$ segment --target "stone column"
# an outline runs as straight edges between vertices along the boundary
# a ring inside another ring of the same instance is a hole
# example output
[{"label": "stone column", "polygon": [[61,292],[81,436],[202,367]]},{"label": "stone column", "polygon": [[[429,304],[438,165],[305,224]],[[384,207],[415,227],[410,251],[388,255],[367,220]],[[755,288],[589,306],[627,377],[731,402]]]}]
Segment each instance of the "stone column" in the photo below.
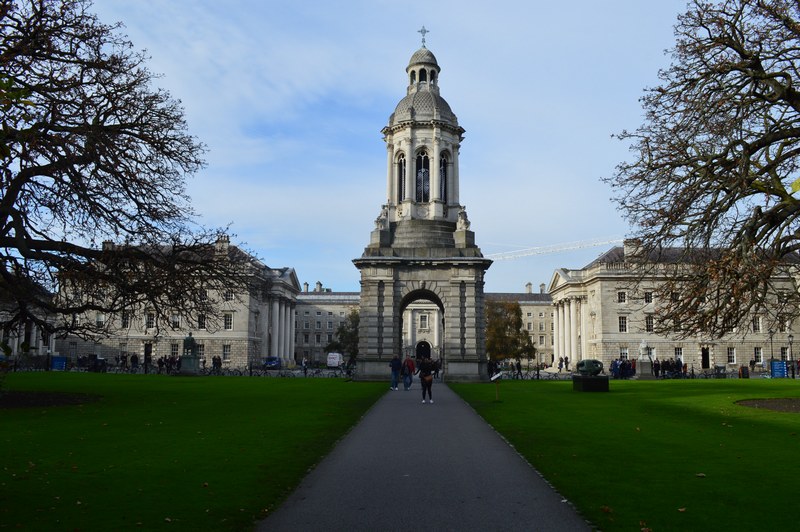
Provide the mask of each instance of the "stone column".
[{"label": "stone column", "polygon": [[291,338],[290,334],[291,328],[291,305],[290,301],[284,302],[283,323],[283,359],[285,363],[284,366],[291,366],[294,361],[290,353],[291,345]]},{"label": "stone column", "polygon": [[[406,178],[405,196],[404,200],[411,201],[415,200],[416,188],[416,158],[414,152],[415,147],[414,145],[413,138],[409,138],[409,145],[407,157],[406,172],[405,180]],[[407,217],[408,213],[404,213],[404,217]]]},{"label": "stone column", "polygon": [[572,315],[569,311],[569,307],[571,306],[571,299],[569,299],[564,302],[563,308],[565,328],[564,329],[564,348],[561,354],[562,357],[568,357],[572,359],[571,355],[572,351],[572,335],[571,333],[573,325],[571,319]]},{"label": "stone column", "polygon": [[580,322],[581,328],[581,347],[580,360],[588,359],[588,337],[587,333],[588,329],[588,322],[589,318],[588,313],[588,306],[586,298],[582,296],[581,301],[581,318]]},{"label": "stone column", "polygon": [[569,360],[573,367],[576,363],[578,356],[578,330],[579,324],[577,318],[577,302],[576,298],[571,298],[569,310],[570,314],[571,331],[570,350]]},{"label": "stone column", "polygon": [[277,355],[282,361],[285,361],[285,304],[282,298],[279,300],[278,321],[278,326],[277,330],[278,338],[278,350]]},{"label": "stone column", "polygon": [[440,150],[440,141],[438,137],[438,128],[434,126],[433,151],[433,160],[431,163],[431,175],[430,188],[431,186],[430,196],[431,202],[433,202],[441,200],[440,191],[440,164],[439,160]]},{"label": "stone column", "polygon": [[[561,347],[560,340],[560,331],[562,326],[560,316],[560,302],[554,302],[554,309],[553,318],[554,322],[553,347],[553,352],[556,357]],[[540,357],[540,362],[542,361]]]},{"label": "stone column", "polygon": [[271,337],[270,356],[279,356],[279,348],[278,339],[280,330],[279,325],[279,299],[277,296],[273,296],[272,300],[271,321]]},{"label": "stone column", "polygon": [[386,197],[389,203],[398,203],[395,199],[397,188],[394,184],[394,175],[396,172],[393,155],[393,146],[391,143],[387,143],[387,188]]},{"label": "stone column", "polygon": [[296,304],[290,306],[290,318],[289,341],[290,346],[289,350],[290,354],[290,358],[294,363],[295,359],[296,339],[296,323],[297,319],[295,315],[296,311]]},{"label": "stone column", "polygon": [[457,205],[460,204],[459,195],[459,168],[458,157],[459,145],[454,143],[452,156],[453,158],[453,174],[451,182],[452,186],[452,190],[450,191],[451,199],[448,203]]}]

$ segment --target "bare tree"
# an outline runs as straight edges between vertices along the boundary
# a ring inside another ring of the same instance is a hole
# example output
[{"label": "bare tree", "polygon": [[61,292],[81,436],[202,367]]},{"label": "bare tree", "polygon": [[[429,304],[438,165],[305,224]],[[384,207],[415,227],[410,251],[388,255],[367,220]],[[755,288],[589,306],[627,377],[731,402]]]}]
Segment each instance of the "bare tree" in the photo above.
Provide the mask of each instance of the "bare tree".
[{"label": "bare tree", "polygon": [[204,146],[188,133],[181,103],[153,85],[157,77],[147,69],[145,53],[133,51],[133,46],[120,31],[120,25],[105,25],[89,12],[91,0],[0,0],[0,105],[3,109],[0,139],[0,300],[4,300],[4,326],[31,320],[52,331],[54,326],[44,315],[58,318],[54,329],[77,333],[103,332],[98,323],[69,319],[89,311],[110,314],[145,307],[164,319],[177,311],[186,316],[198,312],[211,313],[215,301],[204,294],[244,287],[252,272],[249,256],[233,247],[216,248],[215,241],[228,242],[223,230],[207,230],[196,225],[185,187],[186,178],[203,167]]},{"label": "bare tree", "polygon": [[633,226],[642,264],[659,264],[658,274],[666,281],[660,285],[663,323],[681,323],[681,336],[704,333],[716,337],[745,322],[753,312],[767,312],[774,320],[787,319],[797,312],[797,291],[788,280],[800,249],[800,202],[798,198],[800,141],[800,3],[787,0],[728,0],[716,3],[693,0],[676,25],[676,46],[671,50],[672,64],[660,72],[660,85],[647,90],[642,100],[646,120],[635,132],[623,131],[618,137],[630,143],[633,160],[619,165],[608,182],[615,188],[616,201]]}]

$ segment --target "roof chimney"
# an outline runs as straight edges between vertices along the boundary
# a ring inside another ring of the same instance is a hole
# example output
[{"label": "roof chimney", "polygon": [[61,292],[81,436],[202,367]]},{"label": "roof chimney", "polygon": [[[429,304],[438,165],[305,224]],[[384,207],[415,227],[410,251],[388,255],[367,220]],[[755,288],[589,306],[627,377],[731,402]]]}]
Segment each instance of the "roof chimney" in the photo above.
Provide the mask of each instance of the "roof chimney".
[{"label": "roof chimney", "polygon": [[322,283],[319,281],[317,281],[315,285],[315,292],[321,292],[322,290]]},{"label": "roof chimney", "polygon": [[309,284],[308,282],[304,282],[303,285],[304,289],[305,290],[303,291],[307,293],[309,290]]},{"label": "roof chimney", "polygon": [[546,292],[546,287],[545,283],[541,283],[539,286],[540,292],[541,294],[545,294]]},{"label": "roof chimney", "polygon": [[532,292],[532,284],[533,283],[529,282],[525,284],[526,292],[527,294],[531,294]]}]

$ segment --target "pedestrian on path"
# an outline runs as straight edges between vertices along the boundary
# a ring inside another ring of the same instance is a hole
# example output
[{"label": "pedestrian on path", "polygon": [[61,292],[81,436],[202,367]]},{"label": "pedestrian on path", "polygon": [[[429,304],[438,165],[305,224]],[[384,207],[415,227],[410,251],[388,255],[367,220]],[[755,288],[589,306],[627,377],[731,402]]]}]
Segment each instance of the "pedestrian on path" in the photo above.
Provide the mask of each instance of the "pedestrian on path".
[{"label": "pedestrian on path", "polygon": [[432,361],[427,357],[420,362],[419,373],[422,390],[422,404],[426,403],[426,392],[431,404],[433,403],[432,394],[432,387],[434,366]]},{"label": "pedestrian on path", "polygon": [[390,390],[398,390],[398,386],[399,376],[401,369],[401,362],[398,355],[394,355],[392,359],[389,364],[391,371],[391,381]]},{"label": "pedestrian on path", "polygon": [[406,355],[402,368],[402,372],[404,385],[404,390],[407,391],[411,388],[412,381],[416,368],[414,362],[411,358],[410,355]]}]

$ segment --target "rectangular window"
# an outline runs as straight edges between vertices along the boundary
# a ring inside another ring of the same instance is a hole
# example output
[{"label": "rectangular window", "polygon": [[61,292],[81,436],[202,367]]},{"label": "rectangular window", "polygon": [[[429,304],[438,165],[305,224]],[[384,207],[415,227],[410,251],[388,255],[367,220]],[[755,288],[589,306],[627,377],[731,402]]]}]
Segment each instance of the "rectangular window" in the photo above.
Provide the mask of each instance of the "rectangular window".
[{"label": "rectangular window", "polygon": [[674,350],[674,358],[677,360],[682,360],[683,353],[682,348],[683,347],[675,347]]},{"label": "rectangular window", "polygon": [[231,345],[229,344],[223,344],[222,349],[222,360],[225,361],[229,361],[231,356]]},{"label": "rectangular window", "polygon": [[231,313],[225,313],[224,316],[224,329],[227,330],[233,330],[233,314]]},{"label": "rectangular window", "polygon": [[331,333],[327,334],[327,339],[328,343],[331,343],[333,340],[333,334],[329,334]]},{"label": "rectangular window", "polygon": [[622,359],[628,359],[628,348],[626,347],[620,347],[619,350],[619,358]]},{"label": "rectangular window", "polygon": [[146,328],[150,329],[155,327],[155,314],[151,312],[148,312],[146,316]]},{"label": "rectangular window", "polygon": [[527,314],[527,317],[531,317],[532,315],[531,311],[530,313],[529,311]]},{"label": "rectangular window", "polygon": [[619,332],[623,333],[627,332],[627,317],[625,316],[619,316],[618,318]]},{"label": "rectangular window", "polygon": [[784,361],[788,360],[788,348],[786,347],[781,347],[780,350],[780,358],[783,362]]},{"label": "rectangular window", "polygon": [[762,348],[760,347],[754,347],[754,358],[755,362],[759,364],[763,363],[762,354]]},{"label": "rectangular window", "polygon": [[199,357],[203,358],[205,355],[205,345],[201,343],[198,343],[197,345],[197,349],[198,357]]},{"label": "rectangular window", "polygon": [[316,329],[322,329],[322,322],[320,321],[316,321]]},{"label": "rectangular window", "polygon": [[207,329],[206,328],[206,318],[205,314],[199,314],[197,318],[198,325],[198,329],[203,330]]},{"label": "rectangular window", "polygon": [[538,318],[542,318],[544,317],[544,313],[543,312],[539,312],[538,316],[540,317]]},{"label": "rectangular window", "polygon": [[316,335],[315,333],[315,343],[318,345],[322,344],[321,343],[321,334],[317,333]]},{"label": "rectangular window", "polygon": [[727,363],[730,364],[735,364],[736,362],[736,351],[735,347],[728,347],[727,350]]},{"label": "rectangular window", "polygon": [[545,323],[543,322],[539,322],[538,329],[541,333],[542,332],[545,330]]},{"label": "rectangular window", "polygon": [[175,357],[179,356],[179,344],[177,343],[171,343],[170,346],[170,356]]},{"label": "rectangular window", "polygon": [[783,316],[778,316],[777,320],[778,326],[778,332],[783,333],[787,332],[787,321],[785,317]]},{"label": "rectangular window", "polygon": [[127,342],[120,342],[118,348],[118,352],[120,360],[121,360],[123,356],[127,355]]},{"label": "rectangular window", "polygon": [[428,329],[428,322],[429,316],[426,314],[420,314],[419,319],[419,325],[420,329]]},{"label": "rectangular window", "polygon": [[74,358],[77,354],[77,342],[69,342],[69,346],[68,350],[70,357]]},{"label": "rectangular window", "polygon": [[332,329],[334,328],[333,321],[328,321],[327,323],[327,327],[328,329]]},{"label": "rectangular window", "polygon": [[530,322],[528,322],[527,325],[527,330],[530,331],[533,329],[532,325],[534,325]]},{"label": "rectangular window", "polygon": [[545,344],[545,336],[543,335],[539,335],[538,339],[538,343],[540,346],[544,346]]},{"label": "rectangular window", "polygon": [[122,328],[126,329],[130,327],[130,313],[127,311],[123,311],[121,316]]},{"label": "rectangular window", "polygon": [[333,316],[333,312],[332,311],[328,311],[327,315],[329,316]]},{"label": "rectangular window", "polygon": [[234,295],[233,291],[229,290],[227,290],[223,293],[223,297],[224,301],[231,301],[234,299]]},{"label": "rectangular window", "polygon": [[618,303],[625,303],[627,299],[627,295],[626,292],[622,291],[619,291],[617,294],[618,299]]},{"label": "rectangular window", "polygon": [[753,316],[752,321],[752,332],[756,333],[761,331],[761,321],[760,316]]},{"label": "rectangular window", "polygon": [[179,314],[175,313],[174,313],[172,314],[171,315],[171,322],[172,328],[176,329],[180,327],[180,318]]},{"label": "rectangular window", "polygon": [[309,315],[309,311],[304,311],[304,316],[308,316]]},{"label": "rectangular window", "polygon": [[99,327],[103,327],[105,322],[105,317],[102,313],[98,313],[96,316],[96,326]]},{"label": "rectangular window", "polygon": [[317,311],[316,314],[317,316],[321,316],[322,315],[321,311]]},{"label": "rectangular window", "polygon": [[305,345],[306,344],[308,344],[310,340],[310,336],[308,333],[304,333],[303,337]]},{"label": "rectangular window", "polygon": [[304,324],[304,329],[310,329],[310,323],[309,321],[305,321]]},{"label": "rectangular window", "polygon": [[645,328],[646,332],[653,332],[654,330],[654,317],[651,315],[647,315],[645,318]]},{"label": "rectangular window", "polygon": [[651,292],[645,292],[644,295],[644,300],[646,304],[649,304],[653,302],[653,293]]}]

